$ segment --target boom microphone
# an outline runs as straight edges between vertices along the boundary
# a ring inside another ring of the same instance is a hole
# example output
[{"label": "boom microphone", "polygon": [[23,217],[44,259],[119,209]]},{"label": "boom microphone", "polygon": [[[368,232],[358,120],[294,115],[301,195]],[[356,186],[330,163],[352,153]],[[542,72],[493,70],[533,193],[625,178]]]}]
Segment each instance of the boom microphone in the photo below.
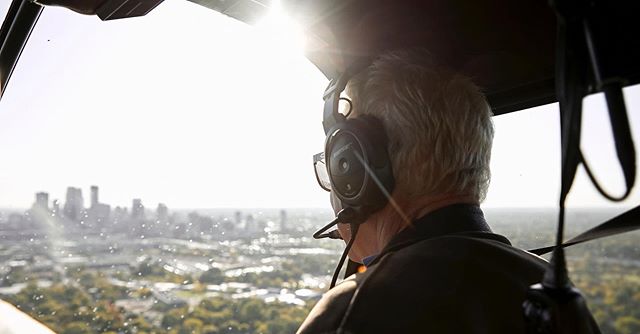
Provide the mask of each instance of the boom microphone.
[{"label": "boom microphone", "polygon": [[352,221],[355,217],[356,212],[352,207],[347,207],[347,208],[340,210],[336,216],[336,218],[332,221],[318,230],[313,234],[313,238],[316,239],[328,238],[335,239],[342,239],[337,229],[327,232],[326,231],[332,227],[340,223],[352,223]]}]

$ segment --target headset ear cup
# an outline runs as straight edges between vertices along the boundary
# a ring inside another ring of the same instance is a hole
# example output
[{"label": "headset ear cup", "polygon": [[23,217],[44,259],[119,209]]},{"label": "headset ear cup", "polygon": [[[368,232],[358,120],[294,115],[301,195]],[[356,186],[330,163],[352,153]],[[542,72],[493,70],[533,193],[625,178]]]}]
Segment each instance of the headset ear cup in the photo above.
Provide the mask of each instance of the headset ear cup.
[{"label": "headset ear cup", "polygon": [[390,161],[387,150],[387,141],[385,132],[380,120],[371,116],[362,116],[350,119],[336,125],[329,133],[325,147],[325,155],[327,162],[327,167],[333,190],[335,194],[342,202],[344,206],[356,207],[361,211],[368,213],[373,213],[383,208],[386,204],[394,186],[394,179]]}]

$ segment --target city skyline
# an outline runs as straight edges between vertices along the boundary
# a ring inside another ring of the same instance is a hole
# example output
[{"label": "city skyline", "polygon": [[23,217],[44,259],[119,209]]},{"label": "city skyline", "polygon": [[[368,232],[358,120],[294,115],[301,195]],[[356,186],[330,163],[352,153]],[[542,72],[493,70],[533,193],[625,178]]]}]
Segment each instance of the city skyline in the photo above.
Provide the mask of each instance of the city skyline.
[{"label": "city skyline", "polygon": [[225,240],[229,238],[249,238],[267,236],[273,233],[299,233],[301,229],[309,229],[309,217],[313,216],[322,219],[329,219],[328,214],[317,212],[313,213],[296,211],[290,212],[296,217],[304,216],[305,223],[301,224],[289,225],[288,220],[289,215],[286,209],[271,211],[260,210],[256,211],[235,209],[230,211],[213,213],[194,210],[186,212],[170,210],[166,204],[160,203],[154,207],[146,208],[142,199],[133,197],[130,206],[113,206],[100,200],[100,188],[92,184],[89,205],[84,199],[82,188],[68,187],[64,202],[54,199],[49,203],[49,194],[45,192],[35,192],[35,200],[29,209],[19,212],[0,212],[0,238],[13,241],[69,238],[86,237],[110,238],[116,236],[137,240],[149,240],[155,238],[170,238],[218,240]]},{"label": "city skyline", "polygon": [[[54,212],[59,212],[64,213],[64,208],[67,203],[65,197],[69,197],[69,194],[76,194],[82,199],[73,201],[84,203],[83,188],[81,187],[69,186],[65,188],[67,196],[53,197],[50,192],[45,190],[34,192],[32,204],[24,207],[4,207],[0,206],[0,214],[5,213],[19,213],[37,207],[45,208]],[[84,205],[78,210],[97,208],[99,211],[121,209],[126,210],[140,205],[145,212],[156,212],[156,214],[163,216],[167,216],[169,211],[169,207],[166,202],[161,202],[153,203],[144,201],[142,198],[130,197],[129,204],[117,205],[111,205],[109,201],[100,201],[102,188],[96,185],[87,186],[91,192],[90,196],[91,198],[90,205]],[[176,207],[172,207],[170,212],[197,212],[197,210],[213,210],[218,213],[233,212],[236,216],[235,220],[238,221],[238,217],[243,211],[250,212],[281,212],[288,210],[300,210],[325,211],[329,212],[329,209],[322,207],[301,207],[297,208],[283,207],[203,207],[199,208],[193,207],[188,207],[182,208]],[[147,208],[143,203],[151,203]]]},{"label": "city skyline", "polygon": [[[25,210],[35,206],[41,206],[52,209],[61,203],[65,205],[69,202],[75,202],[79,203],[80,207],[85,209],[103,206],[111,207],[109,200],[104,203],[100,202],[99,197],[100,187],[96,185],[91,185],[86,188],[90,190],[91,197],[89,206],[84,205],[83,187],[70,186],[66,187],[66,196],[51,196],[52,193],[45,189],[34,192],[32,197],[33,201],[32,204],[25,206],[4,206],[0,205],[0,212],[3,210]],[[214,209],[229,209],[233,210],[238,209],[267,209],[278,210],[288,207],[217,207],[181,207],[173,208],[173,210]],[[132,208],[138,206],[142,206],[143,210],[153,210],[149,208],[145,208],[141,198],[131,197],[129,206],[123,203],[113,206],[113,208],[119,207],[124,208]],[[164,201],[155,203],[160,207],[167,209],[167,205]],[[323,209],[323,207],[308,207],[310,209]],[[306,207],[299,207],[299,209],[305,209]]]},{"label": "city skyline", "polygon": [[[82,190],[82,187],[70,186],[66,187],[66,196],[62,196],[65,197],[63,210],[66,214],[77,215],[78,211],[89,208],[94,208],[101,210],[105,208],[108,210],[112,207],[109,204],[100,202],[100,187],[96,185],[90,185],[90,202],[89,206],[86,206]],[[43,207],[55,211],[55,207],[61,203],[61,198],[50,196],[50,192],[44,189],[35,192],[35,200],[31,206]],[[132,197],[131,207],[141,206],[141,199],[139,198]],[[119,205],[114,207],[128,207],[125,205]],[[159,202],[158,205],[167,206],[163,203]],[[27,207],[17,208],[20,209],[27,209]],[[1,210],[6,208],[0,207]]]}]

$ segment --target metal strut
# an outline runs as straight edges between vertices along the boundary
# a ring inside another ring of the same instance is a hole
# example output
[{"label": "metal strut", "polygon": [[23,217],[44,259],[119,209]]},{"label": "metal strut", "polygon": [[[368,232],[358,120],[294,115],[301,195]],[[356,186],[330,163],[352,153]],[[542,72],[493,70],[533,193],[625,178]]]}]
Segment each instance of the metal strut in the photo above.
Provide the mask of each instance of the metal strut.
[{"label": "metal strut", "polygon": [[3,23],[0,29],[0,99],[4,93],[7,85],[20,56],[34,27],[38,20],[43,9],[43,7],[33,2],[26,0],[13,0]]}]

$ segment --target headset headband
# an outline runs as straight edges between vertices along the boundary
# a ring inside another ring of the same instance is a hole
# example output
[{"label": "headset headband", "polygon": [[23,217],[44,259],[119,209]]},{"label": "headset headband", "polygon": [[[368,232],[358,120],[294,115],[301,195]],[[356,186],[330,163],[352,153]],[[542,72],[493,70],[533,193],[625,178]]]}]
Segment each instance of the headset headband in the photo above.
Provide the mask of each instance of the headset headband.
[{"label": "headset headband", "polygon": [[340,95],[345,89],[348,82],[352,77],[368,67],[372,62],[374,58],[366,57],[355,61],[340,75],[336,78],[332,79],[325,90],[323,97],[324,101],[323,124],[325,135],[328,135],[330,130],[339,123],[344,121],[345,116],[339,113],[339,103]]}]

